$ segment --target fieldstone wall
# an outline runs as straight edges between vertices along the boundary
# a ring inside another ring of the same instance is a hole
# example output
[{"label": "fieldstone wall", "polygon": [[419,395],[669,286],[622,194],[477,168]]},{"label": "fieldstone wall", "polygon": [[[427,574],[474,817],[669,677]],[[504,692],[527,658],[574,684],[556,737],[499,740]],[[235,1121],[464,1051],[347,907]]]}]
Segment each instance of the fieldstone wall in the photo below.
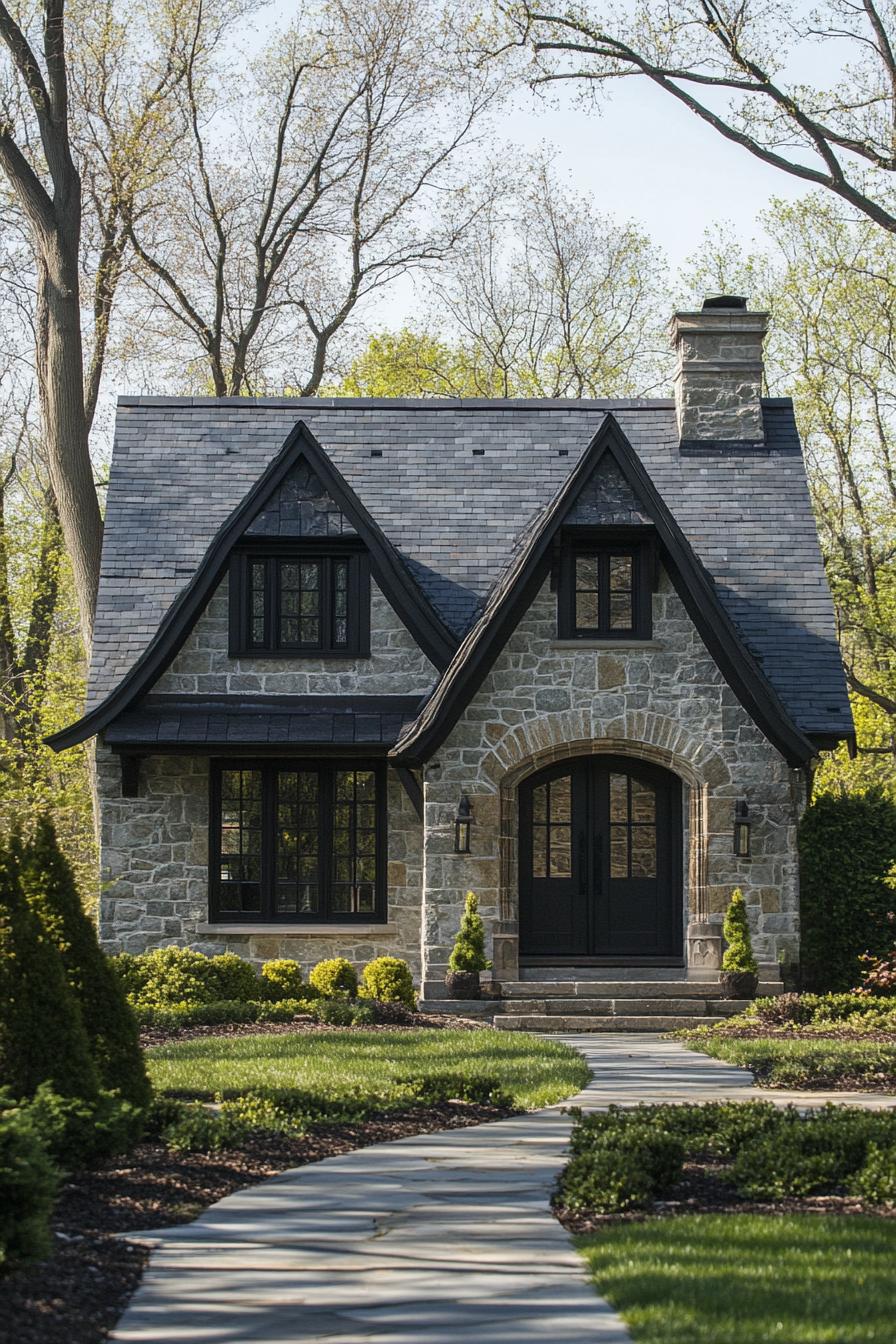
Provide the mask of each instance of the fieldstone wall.
[{"label": "fieldstone wall", "polygon": [[[385,926],[367,925],[341,932],[319,925],[311,934],[297,926],[256,934],[223,934],[208,926],[208,761],[184,756],[151,757],[140,763],[140,797],[122,798],[119,760],[101,745],[96,749],[101,816],[101,863],[100,932],[108,950],[139,952],[164,944],[188,945],[209,953],[230,950],[257,960],[289,955],[307,967],[326,956],[343,955],[360,964],[386,952],[403,957],[420,973],[420,914],[422,883],[422,827],[399,780],[389,772],[388,922]],[[228,591],[225,577],[177,658],[155,686],[155,693],[184,694],[399,695],[427,694],[437,673],[376,585],[371,585],[371,657],[345,660],[228,657]]]},{"label": "fieldstone wall", "polygon": [[271,933],[221,934],[208,924],[208,763],[206,759],[162,755],[141,762],[140,798],[122,798],[118,758],[102,747],[96,753],[102,804],[100,930],[105,949],[138,953],[163,945],[189,946],[210,954],[229,950],[256,961],[288,956],[300,962],[305,970],[324,957],[346,956],[359,967],[378,954],[399,955],[410,962],[416,978],[420,973],[420,913],[422,882],[422,827],[397,777],[390,771],[388,789],[388,924],[368,925],[339,932],[318,924],[311,935],[298,926],[286,926]]},{"label": "fieldstone wall", "polygon": [[[546,583],[445,745],[424,772],[426,838],[423,929],[427,981],[441,981],[467,889],[476,890],[493,944],[497,978],[516,978],[515,937],[517,932],[516,793],[519,780],[542,766],[566,756],[602,751],[640,756],[671,768],[685,785],[685,920],[689,925],[690,961],[696,971],[711,931],[718,950],[719,925],[733,886],[744,889],[758,958],[773,974],[780,956],[795,956],[798,942],[798,888],[796,825],[804,800],[803,782],[753,723],[724,680],[664,573],[653,601],[653,638],[648,644],[571,646],[556,640],[556,598]],[[473,806],[472,851],[468,857],[453,854],[453,820],[460,793],[467,793]],[[747,800],[752,824],[752,856],[738,860],[733,853],[733,806],[739,797]]]},{"label": "fieldstone wall", "polygon": [[182,649],[152,690],[158,694],[187,694],[376,695],[408,695],[428,693],[436,680],[436,671],[375,583],[371,583],[371,646],[369,658],[345,659],[230,657],[228,653],[229,608],[228,603],[228,581],[225,576]]}]

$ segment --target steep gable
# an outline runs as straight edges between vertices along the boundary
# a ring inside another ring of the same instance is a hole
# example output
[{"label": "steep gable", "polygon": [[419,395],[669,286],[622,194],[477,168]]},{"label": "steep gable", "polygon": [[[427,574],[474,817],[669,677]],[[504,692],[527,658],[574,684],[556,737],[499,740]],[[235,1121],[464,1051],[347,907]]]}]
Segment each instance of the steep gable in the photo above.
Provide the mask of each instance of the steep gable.
[{"label": "steep gable", "polygon": [[356,535],[356,530],[339,505],[333,498],[304,455],[271,492],[245,530],[246,537],[312,537]]},{"label": "steep gable", "polygon": [[610,494],[611,509],[621,500],[630,515],[634,504],[639,520],[654,527],[673,583],[719,669],[753,720],[792,765],[807,762],[814,754],[814,747],[798,729],[723,608],[713,584],[612,414],[608,414],[585,453],[539,518],[528,527],[503,575],[493,588],[481,616],[468,633],[414,725],[405,731],[389,755],[406,765],[420,764],[439,749],[482,683],[546,575],[551,559],[551,550],[559,532],[583,515],[593,526],[595,506],[600,510]]}]

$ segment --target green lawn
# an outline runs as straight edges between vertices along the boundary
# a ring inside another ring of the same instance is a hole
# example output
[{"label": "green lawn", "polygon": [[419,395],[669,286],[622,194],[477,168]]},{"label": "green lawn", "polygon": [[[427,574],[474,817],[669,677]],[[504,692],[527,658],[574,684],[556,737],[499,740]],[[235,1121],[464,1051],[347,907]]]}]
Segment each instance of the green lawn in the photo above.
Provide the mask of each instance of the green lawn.
[{"label": "green lawn", "polygon": [[261,1088],[298,1089],[328,1101],[371,1099],[371,1105],[397,1105],[408,1100],[407,1080],[448,1075],[488,1079],[502,1089],[519,1109],[531,1109],[557,1102],[579,1091],[591,1076],[580,1055],[564,1044],[515,1033],[481,1030],[424,1029],[377,1032],[356,1031],[198,1039],[158,1047],[146,1052],[150,1075],[156,1090],[204,1098],[236,1096],[248,1090]]},{"label": "green lawn", "polygon": [[690,1215],[609,1225],[598,1233],[577,1239],[597,1288],[622,1315],[638,1344],[830,1344],[891,1343],[896,1327],[896,1220],[869,1217],[804,1215],[772,1216],[740,1214],[736,1215]]},{"label": "green lawn", "polygon": [[786,1088],[835,1088],[839,1086],[859,1090],[896,1091],[896,1043],[858,1040],[762,1038],[740,1038],[710,1031],[684,1038],[688,1046],[714,1057],[752,1070],[761,1085]]}]

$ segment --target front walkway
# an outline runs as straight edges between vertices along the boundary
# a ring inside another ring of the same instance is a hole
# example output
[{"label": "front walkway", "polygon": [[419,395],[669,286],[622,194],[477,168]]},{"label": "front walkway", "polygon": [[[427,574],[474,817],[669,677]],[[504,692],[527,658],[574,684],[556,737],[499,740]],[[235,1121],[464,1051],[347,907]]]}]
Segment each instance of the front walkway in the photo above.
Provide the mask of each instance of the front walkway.
[{"label": "front walkway", "polygon": [[[630,1337],[617,1316],[586,1282],[580,1260],[548,1208],[550,1191],[563,1159],[570,1124],[559,1106],[506,1121],[378,1145],[296,1169],[220,1201],[191,1224],[137,1238],[155,1245],[149,1268],[113,1339],[158,1344],[249,1344],[456,1344],[458,1336],[486,1344],[624,1344]],[[761,1097],[810,1105],[832,1100],[877,1106],[896,1104],[896,1097],[768,1092],[750,1088],[750,1074],[652,1036],[576,1036],[564,1037],[584,1054],[595,1076],[582,1093],[562,1104],[598,1109],[609,1104]]]}]

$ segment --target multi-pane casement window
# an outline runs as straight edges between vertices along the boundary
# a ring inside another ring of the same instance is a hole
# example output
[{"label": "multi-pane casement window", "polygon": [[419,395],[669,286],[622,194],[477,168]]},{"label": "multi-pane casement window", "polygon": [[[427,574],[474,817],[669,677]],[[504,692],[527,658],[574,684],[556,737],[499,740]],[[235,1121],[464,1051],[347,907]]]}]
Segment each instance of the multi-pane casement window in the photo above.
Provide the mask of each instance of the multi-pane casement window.
[{"label": "multi-pane casement window", "polygon": [[369,655],[369,573],[366,554],[360,550],[289,546],[279,550],[243,550],[233,556],[230,580],[230,652],[263,655],[353,657]]},{"label": "multi-pane casement window", "polygon": [[229,921],[372,921],[385,919],[386,817],[385,780],[381,765],[299,763],[236,763],[212,765],[211,788],[210,900],[212,917]]},{"label": "multi-pane casement window", "polygon": [[649,639],[651,634],[651,591],[647,551],[639,545],[583,545],[568,545],[562,553],[558,594],[558,633],[561,638],[604,639]]}]

